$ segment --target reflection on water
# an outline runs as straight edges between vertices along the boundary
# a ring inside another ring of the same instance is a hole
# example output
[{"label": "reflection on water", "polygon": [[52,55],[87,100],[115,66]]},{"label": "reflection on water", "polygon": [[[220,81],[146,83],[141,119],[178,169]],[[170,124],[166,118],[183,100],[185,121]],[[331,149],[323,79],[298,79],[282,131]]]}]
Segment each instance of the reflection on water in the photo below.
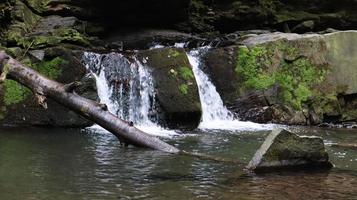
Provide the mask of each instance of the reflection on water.
[{"label": "reflection on water", "polygon": [[[290,172],[261,175],[246,174],[242,171],[241,167],[231,163],[222,163],[204,160],[182,155],[172,155],[156,151],[134,148],[124,148],[120,147],[116,138],[109,134],[97,132],[85,132],[77,130],[47,129],[9,129],[0,131],[0,199],[64,199],[68,200],[81,199],[357,199],[357,151],[352,149],[334,148],[328,147],[331,159],[336,166],[331,172]],[[170,143],[183,149],[195,152],[200,152],[225,158],[238,159],[246,164],[267,135],[267,131],[234,133],[220,132],[207,133],[208,132],[190,132],[188,136],[165,140]],[[357,140],[357,130],[329,130],[291,129],[305,135],[321,135],[327,143],[336,143],[341,142],[350,143]]]}]

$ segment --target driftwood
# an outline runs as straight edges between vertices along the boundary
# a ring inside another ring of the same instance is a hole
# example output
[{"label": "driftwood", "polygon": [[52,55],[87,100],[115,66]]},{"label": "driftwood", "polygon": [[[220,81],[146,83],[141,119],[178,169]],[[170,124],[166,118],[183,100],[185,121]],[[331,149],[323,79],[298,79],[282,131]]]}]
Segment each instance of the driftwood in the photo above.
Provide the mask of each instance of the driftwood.
[{"label": "driftwood", "polygon": [[9,56],[4,51],[0,51],[0,83],[4,81],[7,78],[14,80],[31,89],[34,94],[39,105],[47,109],[46,98],[50,98],[68,108],[101,126],[116,136],[120,141],[142,147],[146,147],[171,153],[180,153],[180,150],[173,146],[166,143],[161,140],[142,131],[136,128],[130,124],[120,119],[108,111],[106,106],[91,100],[84,98],[73,92],[74,89],[79,83],[63,84],[51,80],[32,69],[23,65]]}]

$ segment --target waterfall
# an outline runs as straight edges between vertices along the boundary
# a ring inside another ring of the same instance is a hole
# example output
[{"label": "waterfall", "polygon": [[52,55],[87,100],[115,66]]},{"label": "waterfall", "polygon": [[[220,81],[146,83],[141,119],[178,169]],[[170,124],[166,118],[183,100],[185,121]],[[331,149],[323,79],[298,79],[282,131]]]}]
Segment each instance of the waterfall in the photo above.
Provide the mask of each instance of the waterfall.
[{"label": "waterfall", "polygon": [[149,68],[146,67],[133,56],[130,61],[120,53],[99,54],[87,52],[84,55],[83,59],[87,67],[96,79],[97,90],[100,102],[107,105],[109,111],[124,120],[133,122],[136,127],[150,134],[166,137],[170,137],[177,134],[175,131],[167,130],[158,125],[157,120],[157,116],[155,112],[155,96],[154,83]]},{"label": "waterfall", "polygon": [[202,110],[202,118],[198,128],[202,129],[235,130],[256,130],[271,129],[273,125],[263,125],[250,122],[243,122],[235,119],[233,114],[225,107],[223,102],[213,83],[210,81],[209,77],[205,74],[201,68],[203,67],[203,63],[201,62],[201,58],[204,53],[208,51],[209,47],[204,47],[188,52],[187,55],[191,65],[198,87]]}]

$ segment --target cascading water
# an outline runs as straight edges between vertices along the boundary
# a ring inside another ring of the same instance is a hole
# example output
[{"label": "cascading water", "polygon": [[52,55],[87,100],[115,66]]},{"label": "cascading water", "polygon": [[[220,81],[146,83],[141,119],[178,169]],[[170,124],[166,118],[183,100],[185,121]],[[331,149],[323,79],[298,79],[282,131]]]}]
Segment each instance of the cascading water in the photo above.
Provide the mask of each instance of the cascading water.
[{"label": "cascading water", "polygon": [[199,126],[200,129],[208,129],[231,130],[252,130],[271,129],[271,125],[263,125],[250,122],[242,122],[234,118],[233,114],[225,107],[223,102],[213,83],[211,82],[209,78],[201,69],[202,66],[201,57],[210,47],[204,47],[199,49],[190,51],[187,55],[191,65],[193,69],[194,74],[198,86],[200,98],[202,109],[202,117],[201,122]]},{"label": "cascading water", "polygon": [[148,68],[144,66],[134,57],[133,57],[131,62],[120,53],[100,54],[92,53],[86,52],[83,59],[87,67],[92,73],[96,80],[98,94],[100,101],[108,106],[108,110],[120,118],[124,120],[133,122],[136,127],[148,133],[164,137],[170,137],[176,134],[176,132],[164,129],[157,124],[157,120],[155,112],[155,92],[152,77]]}]

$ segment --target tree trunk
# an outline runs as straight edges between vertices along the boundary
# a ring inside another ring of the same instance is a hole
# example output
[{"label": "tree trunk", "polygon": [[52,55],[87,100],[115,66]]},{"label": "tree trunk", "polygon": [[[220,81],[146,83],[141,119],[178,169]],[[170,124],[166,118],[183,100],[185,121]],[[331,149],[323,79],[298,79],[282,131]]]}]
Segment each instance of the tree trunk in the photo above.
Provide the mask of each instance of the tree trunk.
[{"label": "tree trunk", "polygon": [[6,54],[5,52],[1,51],[0,54],[0,70],[1,74],[0,78],[0,82],[4,81],[6,77],[14,80],[31,89],[36,97],[39,104],[46,108],[47,106],[46,101],[46,97],[50,98],[90,120],[101,126],[116,136],[121,142],[132,144],[136,146],[146,147],[171,153],[178,153],[181,151],[175,147],[164,142],[159,139],[139,130],[130,124],[120,119],[108,111],[105,105],[96,102],[82,97],[72,92],[76,84],[71,84],[65,85],[49,79],[30,68],[23,65]]}]

